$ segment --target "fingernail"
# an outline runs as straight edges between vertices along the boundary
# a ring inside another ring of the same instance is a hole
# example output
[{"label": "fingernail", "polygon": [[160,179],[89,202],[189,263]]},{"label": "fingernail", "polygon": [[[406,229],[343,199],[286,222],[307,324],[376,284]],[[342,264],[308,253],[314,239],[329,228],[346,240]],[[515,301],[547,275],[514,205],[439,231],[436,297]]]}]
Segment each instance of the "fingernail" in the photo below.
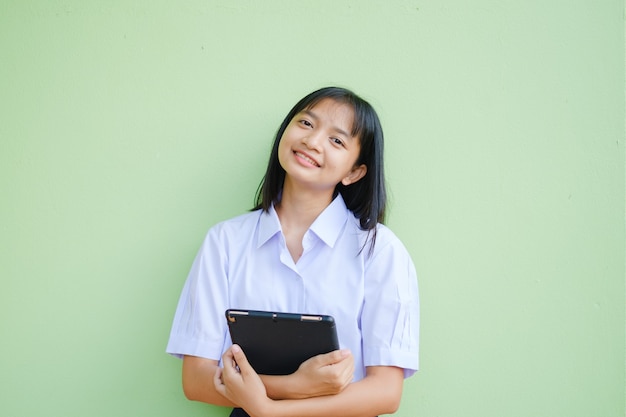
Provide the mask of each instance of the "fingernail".
[{"label": "fingernail", "polygon": [[241,351],[240,347],[238,345],[234,344],[232,347],[232,351],[233,353],[237,353]]}]

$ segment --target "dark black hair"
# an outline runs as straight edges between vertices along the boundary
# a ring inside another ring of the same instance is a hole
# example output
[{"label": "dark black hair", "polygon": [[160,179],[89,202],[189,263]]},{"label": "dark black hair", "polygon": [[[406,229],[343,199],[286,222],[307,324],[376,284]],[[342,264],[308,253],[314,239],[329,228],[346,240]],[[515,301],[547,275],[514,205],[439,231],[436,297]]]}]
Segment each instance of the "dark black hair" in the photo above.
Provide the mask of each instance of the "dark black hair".
[{"label": "dark black hair", "polygon": [[360,154],[355,165],[365,164],[367,168],[365,176],[358,181],[347,186],[340,182],[335,189],[335,195],[341,194],[347,206],[359,220],[361,229],[366,230],[372,233],[372,250],[375,240],[377,223],[385,223],[386,191],[383,161],[384,139],[382,128],[377,114],[371,105],[351,91],[341,87],[326,87],[313,92],[303,98],[292,108],[283,121],[276,134],[270,156],[266,172],[257,191],[255,201],[256,205],[254,209],[262,209],[267,212],[271,206],[279,202],[286,174],[279,161],[278,156],[279,143],[286,128],[293,118],[302,111],[313,107],[323,99],[331,99],[337,102],[351,106],[354,112],[354,119],[351,133],[353,137],[358,137],[360,142]]}]

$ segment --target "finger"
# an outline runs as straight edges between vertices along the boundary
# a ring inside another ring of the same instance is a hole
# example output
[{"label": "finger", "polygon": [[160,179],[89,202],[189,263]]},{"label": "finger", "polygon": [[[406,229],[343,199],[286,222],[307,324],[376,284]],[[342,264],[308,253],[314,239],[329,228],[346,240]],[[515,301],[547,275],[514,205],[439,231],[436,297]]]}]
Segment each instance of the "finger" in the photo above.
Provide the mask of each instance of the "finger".
[{"label": "finger", "polygon": [[216,386],[219,385],[223,385],[222,373],[222,369],[218,367],[214,375],[214,381]]},{"label": "finger", "polygon": [[351,352],[347,349],[340,349],[342,350],[337,350],[330,352],[326,354],[318,355],[318,359],[322,362],[320,364],[323,366],[329,365],[336,364],[342,361],[351,356]]},{"label": "finger", "polygon": [[222,380],[227,379],[240,372],[238,365],[232,351],[232,346],[223,354],[222,359],[223,368],[222,369]]},{"label": "finger", "polygon": [[221,368],[217,368],[216,372],[215,372],[213,380],[215,388],[220,394],[225,395],[225,386],[223,382],[222,375],[222,370]]},{"label": "finger", "polygon": [[230,351],[230,349],[228,349],[223,353],[222,358],[222,364],[224,368],[230,367],[233,361],[232,354]]},{"label": "finger", "polygon": [[252,372],[255,372],[251,365],[249,363],[242,349],[237,345],[235,344],[229,349],[232,355],[233,360],[240,373],[245,374]]}]

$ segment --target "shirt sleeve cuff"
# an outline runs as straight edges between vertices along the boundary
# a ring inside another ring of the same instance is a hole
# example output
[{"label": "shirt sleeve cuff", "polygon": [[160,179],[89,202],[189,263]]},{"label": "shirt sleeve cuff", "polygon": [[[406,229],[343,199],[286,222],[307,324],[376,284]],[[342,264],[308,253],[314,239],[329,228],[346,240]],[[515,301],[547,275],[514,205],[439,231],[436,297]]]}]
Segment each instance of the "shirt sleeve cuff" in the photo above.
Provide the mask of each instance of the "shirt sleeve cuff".
[{"label": "shirt sleeve cuff", "polygon": [[364,348],[364,364],[366,367],[371,366],[392,366],[402,368],[404,371],[404,377],[407,378],[415,374],[419,368],[419,361],[418,354],[414,352],[390,349],[370,349]]},{"label": "shirt sleeve cuff", "polygon": [[222,346],[216,349],[211,349],[208,345],[207,341],[199,339],[178,337],[171,337],[166,348],[166,353],[178,358],[182,358],[184,355],[195,356],[219,361],[221,354],[220,354]]}]

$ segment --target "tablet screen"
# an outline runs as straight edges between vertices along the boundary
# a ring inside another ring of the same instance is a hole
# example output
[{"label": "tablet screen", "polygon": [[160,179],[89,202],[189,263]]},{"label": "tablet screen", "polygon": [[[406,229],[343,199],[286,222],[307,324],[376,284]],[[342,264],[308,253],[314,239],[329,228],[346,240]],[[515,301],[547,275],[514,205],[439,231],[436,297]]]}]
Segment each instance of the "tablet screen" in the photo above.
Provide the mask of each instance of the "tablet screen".
[{"label": "tablet screen", "polygon": [[230,309],[225,312],[232,341],[241,347],[251,365],[258,374],[273,375],[286,375],[295,372],[301,363],[314,356],[339,349],[336,327],[333,317],[328,315],[288,313],[252,310]]}]

